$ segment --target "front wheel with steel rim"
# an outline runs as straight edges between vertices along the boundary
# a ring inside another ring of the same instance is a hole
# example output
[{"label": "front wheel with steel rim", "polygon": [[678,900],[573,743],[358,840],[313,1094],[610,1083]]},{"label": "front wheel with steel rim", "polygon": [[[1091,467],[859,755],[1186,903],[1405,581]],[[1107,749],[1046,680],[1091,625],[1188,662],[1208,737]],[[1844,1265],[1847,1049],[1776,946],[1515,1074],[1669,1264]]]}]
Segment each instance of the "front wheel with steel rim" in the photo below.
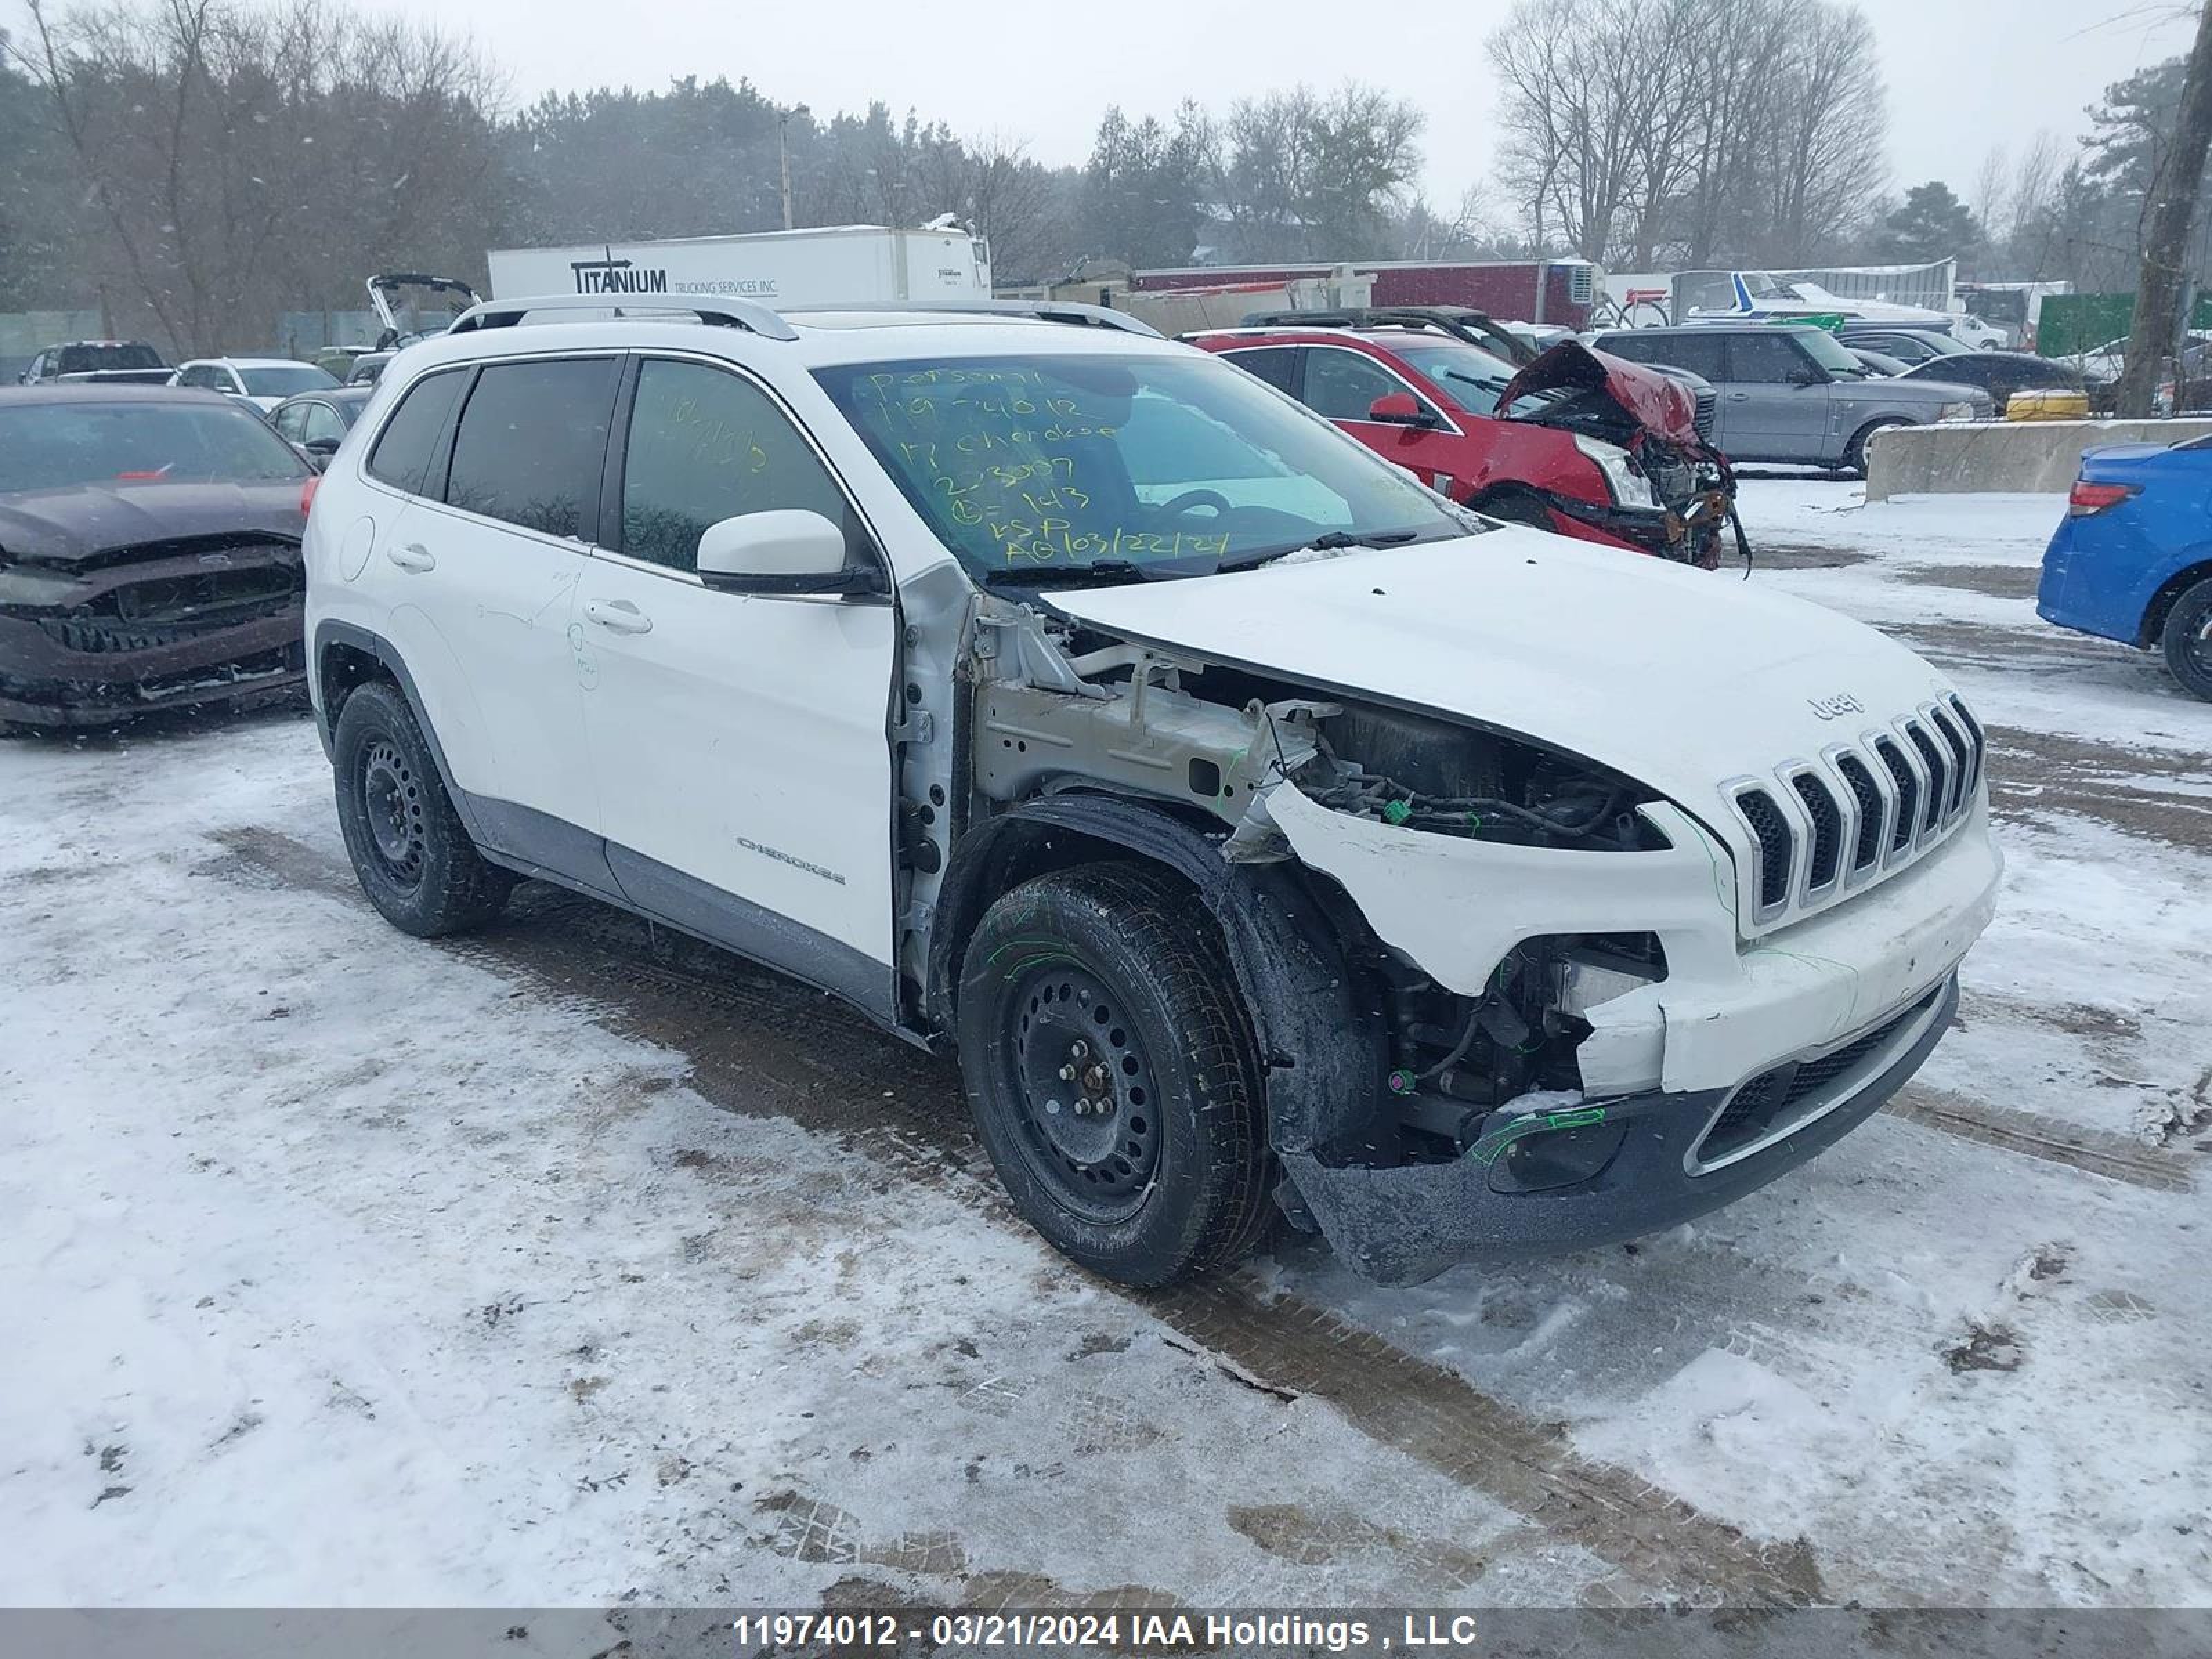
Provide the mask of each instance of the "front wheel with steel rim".
[{"label": "front wheel with steel rim", "polygon": [[479,926],[500,912],[515,878],[481,858],[448,799],[433,756],[404,697],[395,685],[378,681],[353,690],[343,703],[333,734],[332,750],[337,811],[348,852],[364,893],[386,919],[406,932],[427,938]]},{"label": "front wheel with steel rim", "polygon": [[2196,583],[2179,596],[2168,613],[2162,633],[2163,650],[2170,670],[2181,686],[2199,698],[2212,701],[2212,578]]},{"label": "front wheel with steel rim", "polygon": [[1188,889],[1139,866],[1093,865],[1042,876],[1003,896],[984,916],[964,955],[957,1011],[962,1073],[980,1135],[1018,1209],[1052,1244],[1085,1267],[1126,1285],[1159,1286],[1231,1259],[1250,1245],[1267,1215],[1267,1164],[1257,1069],[1247,1020],[1219,942]]}]

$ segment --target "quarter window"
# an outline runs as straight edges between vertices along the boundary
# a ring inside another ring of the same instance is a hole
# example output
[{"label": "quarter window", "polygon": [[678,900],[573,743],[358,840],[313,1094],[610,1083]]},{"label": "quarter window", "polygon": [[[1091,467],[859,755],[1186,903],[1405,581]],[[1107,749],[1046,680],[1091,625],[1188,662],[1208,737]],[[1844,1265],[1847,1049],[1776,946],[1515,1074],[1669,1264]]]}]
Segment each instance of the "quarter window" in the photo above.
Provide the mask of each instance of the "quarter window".
[{"label": "quarter window", "polygon": [[698,541],[708,527],[722,520],[769,510],[797,509],[818,513],[845,530],[848,549],[859,545],[858,521],[838,485],[782,409],[755,384],[738,375],[702,364],[649,359],[641,363],[625,451],[621,503],[622,550],[631,556],[686,572],[696,569]]},{"label": "quarter window", "polygon": [[448,504],[544,534],[588,540],[596,535],[599,485],[611,415],[617,360],[611,357],[496,364],[483,368],[464,409],[457,433],[446,495]]},{"label": "quarter window", "polygon": [[454,370],[428,375],[410,387],[378,437],[366,469],[373,477],[409,493],[422,494],[441,438],[467,378],[465,371]]}]

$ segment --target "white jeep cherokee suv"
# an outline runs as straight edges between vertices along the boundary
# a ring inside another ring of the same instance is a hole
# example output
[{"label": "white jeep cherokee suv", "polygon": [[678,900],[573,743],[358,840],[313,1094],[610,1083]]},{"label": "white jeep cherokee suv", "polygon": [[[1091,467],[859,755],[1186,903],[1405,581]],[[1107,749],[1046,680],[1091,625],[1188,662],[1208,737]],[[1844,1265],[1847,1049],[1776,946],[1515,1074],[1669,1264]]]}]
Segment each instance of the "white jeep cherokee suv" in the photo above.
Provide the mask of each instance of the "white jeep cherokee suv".
[{"label": "white jeep cherokee suv", "polygon": [[1155,1285],[1230,1259],[1279,1208],[1377,1279],[1623,1238],[1694,1216],[1771,1180],[1862,1122],[1923,1063],[1954,1009],[1957,964],[1990,917],[2000,865],[1988,829],[1982,732],[1950,684],[1912,653],[1831,611],[1683,568],[1482,520],[1442,500],[1255,377],[1110,313],[1056,306],[793,313],[688,296],[611,316],[605,299],[488,302],[397,359],[321,482],[306,538],[312,681],[345,839],[367,896],[400,928],[429,936],[484,922],[520,876],[544,878],[648,915],[810,981],[923,1046],[957,1049],[978,1128],[1015,1203],[1053,1244],[1109,1278]]}]

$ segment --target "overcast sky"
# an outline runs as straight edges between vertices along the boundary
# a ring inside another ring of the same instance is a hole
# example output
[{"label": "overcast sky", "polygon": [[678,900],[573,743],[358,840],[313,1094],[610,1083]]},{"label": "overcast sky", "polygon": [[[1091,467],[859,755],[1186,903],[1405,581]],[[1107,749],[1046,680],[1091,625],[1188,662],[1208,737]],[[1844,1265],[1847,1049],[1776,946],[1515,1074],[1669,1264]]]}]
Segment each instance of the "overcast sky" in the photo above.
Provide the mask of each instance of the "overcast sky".
[{"label": "overcast sky", "polygon": [[[1165,116],[1186,95],[1213,106],[1304,80],[1326,88],[1350,76],[1407,97],[1426,113],[1425,190],[1444,210],[1490,171],[1497,101],[1479,44],[1509,8],[1498,0],[1433,7],[1364,6],[1342,0],[1275,0],[1261,4],[1185,0],[1169,6],[990,6],[986,0],[849,0],[609,5],[603,0],[471,0],[434,9],[442,25],[469,29],[507,70],[513,100],[605,82],[655,88],[674,76],[745,77],[774,100],[808,103],[817,113],[863,107],[872,96],[969,135],[1013,137],[1047,163],[1081,162],[1106,105]],[[2018,149],[2045,127],[2069,140],[2084,130],[2083,107],[2109,82],[2187,44],[2175,0],[1861,0],[1875,27],[1890,92],[1889,181],[1894,187],[1941,177],[1966,196],[1993,143]],[[424,12],[416,0],[356,0],[377,9]],[[0,18],[21,24],[20,0],[0,0]],[[1352,17],[1374,26],[1364,40],[1346,27]]]}]

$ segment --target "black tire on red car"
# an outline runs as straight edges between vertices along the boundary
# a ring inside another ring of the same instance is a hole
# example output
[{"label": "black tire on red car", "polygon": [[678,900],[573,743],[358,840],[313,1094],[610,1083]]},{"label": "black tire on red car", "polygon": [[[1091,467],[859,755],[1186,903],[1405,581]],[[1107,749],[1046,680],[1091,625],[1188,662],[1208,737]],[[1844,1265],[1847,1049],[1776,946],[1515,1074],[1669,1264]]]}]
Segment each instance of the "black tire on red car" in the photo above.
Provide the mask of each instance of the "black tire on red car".
[{"label": "black tire on red car", "polygon": [[386,681],[361,685],[344,699],[334,732],[332,748],[337,811],[344,842],[363,892],[392,925],[419,937],[434,937],[475,928],[495,917],[503,907],[517,878],[481,857],[448,798],[434,757],[402,692]]},{"label": "black tire on red car", "polygon": [[2198,697],[2212,702],[2212,578],[2207,578],[2182,592],[2169,611],[2161,633],[2161,644],[2169,669],[2182,687]]},{"label": "black tire on red car", "polygon": [[1006,892],[986,913],[964,954],[956,1017],[963,1079],[979,1133],[1016,1208],[1054,1248],[1099,1275],[1133,1286],[1157,1288],[1232,1260],[1252,1247],[1272,1214],[1261,1087],[1255,1045],[1223,945],[1190,891],[1162,873],[1130,865],[1096,864],[1043,874]]}]

